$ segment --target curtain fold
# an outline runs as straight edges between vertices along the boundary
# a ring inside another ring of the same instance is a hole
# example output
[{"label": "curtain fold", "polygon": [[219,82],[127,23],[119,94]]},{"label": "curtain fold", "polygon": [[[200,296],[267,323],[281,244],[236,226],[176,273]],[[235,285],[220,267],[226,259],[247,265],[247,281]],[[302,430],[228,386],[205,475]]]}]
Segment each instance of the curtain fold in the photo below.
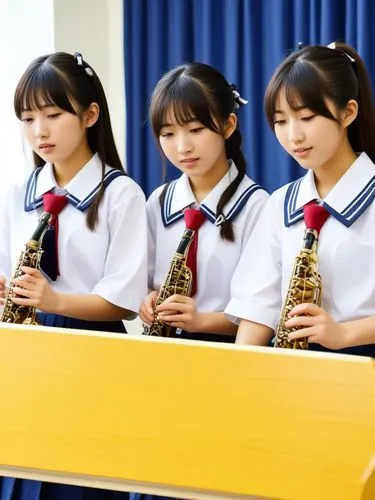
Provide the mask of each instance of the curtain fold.
[{"label": "curtain fold", "polygon": [[[277,66],[289,52],[295,50],[300,40],[305,44],[327,44],[334,40],[342,40],[356,47],[368,68],[373,84],[375,80],[375,2],[371,0],[124,0],[124,46],[125,68],[127,165],[129,173],[142,187],[147,195],[164,180],[161,157],[147,121],[148,105],[153,88],[163,73],[180,64],[193,60],[211,64],[224,73],[229,83],[235,83],[242,95],[250,103],[239,110],[239,118],[243,139],[243,148],[248,164],[248,174],[271,192],[275,189],[301,175],[303,171],[280,147],[266,122],[263,111],[263,98],[266,85]],[[174,168],[167,165],[166,180],[176,178],[180,173]]]}]

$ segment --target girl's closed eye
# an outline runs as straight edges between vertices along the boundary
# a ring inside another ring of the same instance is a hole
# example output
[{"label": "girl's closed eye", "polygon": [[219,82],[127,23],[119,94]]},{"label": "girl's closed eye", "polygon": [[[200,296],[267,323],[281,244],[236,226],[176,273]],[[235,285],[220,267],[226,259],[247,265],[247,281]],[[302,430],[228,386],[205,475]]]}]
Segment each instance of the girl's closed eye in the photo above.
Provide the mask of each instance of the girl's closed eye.
[{"label": "girl's closed eye", "polygon": [[203,130],[204,130],[205,127],[201,126],[197,127],[195,127],[191,129],[190,130],[191,133],[195,134],[201,132]]},{"label": "girl's closed eye", "polygon": [[301,118],[302,121],[310,121],[316,117],[317,115],[315,114],[311,114],[313,115],[306,116]]},{"label": "girl's closed eye", "polygon": [[274,125],[278,125],[281,126],[285,124],[286,122],[286,120],[284,119],[278,119],[280,120],[275,120],[274,123]]},{"label": "girl's closed eye", "polygon": [[171,132],[163,132],[159,135],[164,138],[168,138],[173,136],[173,133]]},{"label": "girl's closed eye", "polygon": [[60,112],[56,112],[58,113],[51,113],[47,115],[48,118],[53,119],[57,118],[57,117],[61,116],[62,113]]}]

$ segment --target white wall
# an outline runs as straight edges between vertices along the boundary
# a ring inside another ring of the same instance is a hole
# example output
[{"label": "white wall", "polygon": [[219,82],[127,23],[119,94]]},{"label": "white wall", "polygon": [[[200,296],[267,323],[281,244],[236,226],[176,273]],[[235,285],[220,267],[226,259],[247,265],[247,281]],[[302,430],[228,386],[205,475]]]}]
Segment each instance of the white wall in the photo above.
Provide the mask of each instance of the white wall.
[{"label": "white wall", "polygon": [[54,50],[54,33],[53,2],[49,0],[33,0],[32,4],[29,0],[0,0],[0,65],[1,69],[0,88],[0,129],[2,160],[0,172],[0,193],[7,187],[11,178],[26,172],[28,166],[25,158],[24,149],[19,130],[19,126],[13,110],[13,98],[14,90],[21,75],[31,60],[40,55]]},{"label": "white wall", "polygon": [[123,44],[123,21],[122,0],[54,0],[55,49],[72,53],[82,52],[84,58],[95,70],[100,78],[107,96],[115,138],[121,159],[125,163],[125,102],[124,79]]},{"label": "white wall", "polygon": [[123,40],[123,0],[107,0],[109,5],[108,12],[108,72],[107,79],[108,91],[107,93],[116,143],[119,149],[120,156],[126,168],[125,148],[126,150],[126,125],[125,121],[126,115],[125,90],[125,78]]}]

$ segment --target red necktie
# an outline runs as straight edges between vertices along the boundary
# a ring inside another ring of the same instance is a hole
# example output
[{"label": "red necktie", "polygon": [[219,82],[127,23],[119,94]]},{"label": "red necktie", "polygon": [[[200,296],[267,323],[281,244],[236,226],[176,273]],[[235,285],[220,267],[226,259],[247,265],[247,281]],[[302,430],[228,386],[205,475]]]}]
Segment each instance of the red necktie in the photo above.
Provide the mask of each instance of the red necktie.
[{"label": "red necktie", "polygon": [[192,284],[190,296],[194,296],[196,292],[197,288],[197,258],[198,236],[198,231],[201,226],[205,220],[204,214],[198,209],[184,209],[184,216],[186,227],[187,228],[195,231],[193,238],[188,251],[187,260],[186,264],[190,269],[192,273]]},{"label": "red necktie", "polygon": [[53,265],[56,269],[47,274],[53,274],[52,279],[56,279],[59,274],[58,257],[58,231],[59,227],[58,222],[58,215],[61,211],[66,205],[68,201],[65,195],[57,195],[51,192],[43,194],[43,207],[44,211],[52,214],[52,217],[50,227],[54,229],[54,249],[50,249],[46,248],[46,254],[45,258],[49,259],[48,258],[48,251],[54,252],[55,256],[53,259],[54,263]]},{"label": "red necktie", "polygon": [[304,217],[306,228],[315,229],[319,234],[322,227],[330,214],[322,205],[318,205],[316,201],[312,201],[303,206],[304,212]]}]

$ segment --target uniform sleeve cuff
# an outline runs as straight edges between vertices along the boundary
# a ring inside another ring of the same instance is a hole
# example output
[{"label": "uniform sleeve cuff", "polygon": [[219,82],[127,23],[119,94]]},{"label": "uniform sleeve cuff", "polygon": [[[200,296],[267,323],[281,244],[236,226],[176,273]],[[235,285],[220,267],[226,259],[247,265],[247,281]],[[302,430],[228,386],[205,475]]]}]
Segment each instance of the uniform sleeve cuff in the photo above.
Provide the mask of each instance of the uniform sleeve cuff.
[{"label": "uniform sleeve cuff", "polygon": [[261,305],[256,303],[256,301],[248,302],[236,298],[232,298],[226,308],[224,312],[228,320],[229,320],[238,325],[242,319],[258,323],[270,327],[275,331],[279,320],[280,311],[262,307]]}]

